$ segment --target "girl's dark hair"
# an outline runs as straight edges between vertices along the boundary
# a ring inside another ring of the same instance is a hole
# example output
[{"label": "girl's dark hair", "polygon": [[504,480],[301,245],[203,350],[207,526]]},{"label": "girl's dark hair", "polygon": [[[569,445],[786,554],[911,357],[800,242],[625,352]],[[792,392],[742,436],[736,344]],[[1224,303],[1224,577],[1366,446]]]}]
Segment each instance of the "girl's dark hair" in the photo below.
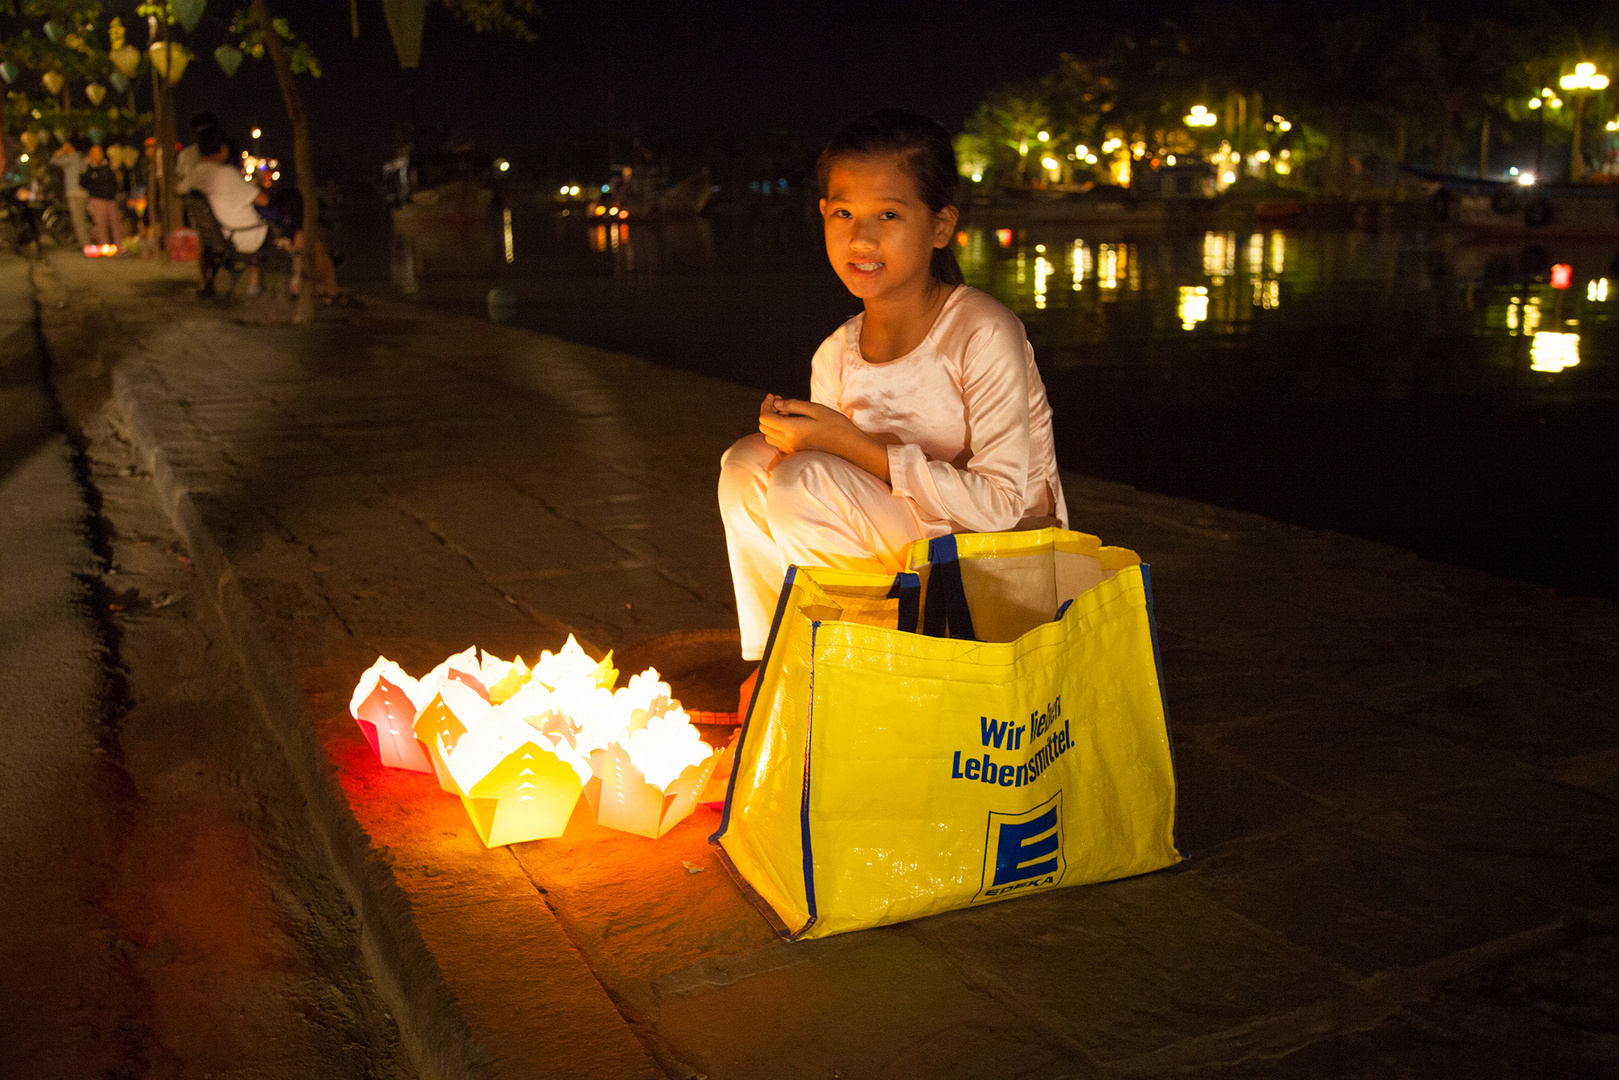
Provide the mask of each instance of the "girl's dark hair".
[{"label": "girl's dark hair", "polygon": [[[921,199],[934,214],[957,205],[957,164],[949,131],[942,123],[929,117],[902,109],[880,109],[847,125],[830,140],[817,159],[816,172],[820,197],[826,198],[831,168],[841,158],[895,155],[899,160],[901,169],[914,179]],[[933,249],[930,267],[933,276],[947,285],[961,285],[965,280],[949,246]]]}]

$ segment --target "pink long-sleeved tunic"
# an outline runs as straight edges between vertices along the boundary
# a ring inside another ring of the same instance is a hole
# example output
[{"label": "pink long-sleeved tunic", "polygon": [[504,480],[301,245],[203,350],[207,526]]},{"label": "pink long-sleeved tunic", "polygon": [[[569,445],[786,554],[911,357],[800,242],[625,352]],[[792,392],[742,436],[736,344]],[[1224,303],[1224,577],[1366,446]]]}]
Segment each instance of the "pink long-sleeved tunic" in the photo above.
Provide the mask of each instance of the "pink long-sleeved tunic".
[{"label": "pink long-sleeved tunic", "polygon": [[921,520],[941,532],[987,532],[1068,522],[1054,450],[1051,408],[1021,320],[992,297],[963,284],[954,290],[925,340],[911,352],[888,362],[870,363],[861,356],[859,345],[863,314],[850,319],[819,346],[812,363],[812,400],[847,414],[861,430],[888,444],[892,490],[913,502]]}]

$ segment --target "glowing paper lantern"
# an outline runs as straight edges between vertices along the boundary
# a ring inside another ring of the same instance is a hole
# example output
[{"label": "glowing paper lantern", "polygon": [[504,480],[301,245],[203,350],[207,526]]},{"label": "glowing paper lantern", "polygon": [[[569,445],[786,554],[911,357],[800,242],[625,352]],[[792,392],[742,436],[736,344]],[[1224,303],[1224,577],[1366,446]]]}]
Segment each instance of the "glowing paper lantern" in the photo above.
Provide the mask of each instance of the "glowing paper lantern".
[{"label": "glowing paper lantern", "polygon": [[[678,723],[702,749],[685,755],[674,745],[686,741],[682,738],[655,737],[660,746],[637,745],[638,738],[658,729],[654,726],[631,733],[628,747],[615,742],[591,755],[592,768],[596,775],[584,790],[600,825],[652,838],[661,837],[695,810],[722,753],[704,745],[681,714]],[[679,765],[679,772],[671,777],[670,769]]]},{"label": "glowing paper lantern", "polygon": [[20,72],[20,70],[16,64],[10,61],[0,62],[0,76],[8,85],[13,83]]},{"label": "glowing paper lantern", "polygon": [[[568,762],[538,734],[509,749],[490,765],[490,752],[482,746],[470,746],[477,738],[469,732],[453,747],[440,743],[439,751],[456,773],[463,804],[481,840],[489,847],[561,836],[583,790],[582,765]],[[584,775],[589,776],[589,765],[583,765]]]},{"label": "glowing paper lantern", "polygon": [[571,637],[558,653],[544,652],[531,670],[520,657],[508,662],[472,647],[451,657],[418,681],[382,657],[359,679],[349,708],[383,765],[434,773],[443,789],[460,797],[481,838],[490,846],[560,835],[581,794],[585,792],[600,824],[649,837],[660,837],[691,813],[707,790],[724,751],[714,751],[702,739],[654,668],[633,676],[627,686],[613,690],[618,675],[610,655],[596,662]]},{"label": "glowing paper lantern", "polygon": [[139,67],[141,57],[139,51],[133,46],[126,43],[117,45],[109,50],[109,58],[119,73],[126,78],[132,78],[136,73]]},{"label": "glowing paper lantern", "polygon": [[1572,274],[1572,268],[1570,264],[1559,263],[1552,266],[1550,277],[1550,284],[1555,289],[1565,290],[1571,288]]},{"label": "glowing paper lantern", "polygon": [[213,54],[217,64],[228,77],[233,77],[243,62],[244,56],[240,49],[227,43],[217,47]]},{"label": "glowing paper lantern", "polygon": [[433,765],[426,747],[419,742],[413,724],[421,710],[411,693],[421,694],[418,681],[409,676],[393,662],[381,657],[362,675],[351,698],[350,711],[382,764],[392,767],[422,772],[433,772]]},{"label": "glowing paper lantern", "polygon": [[171,84],[177,83],[183,75],[184,69],[193,57],[184,46],[176,42],[155,41],[148,47],[153,67],[157,74]]},{"label": "glowing paper lantern", "polygon": [[35,132],[29,131],[24,131],[19,138],[26,151],[31,153],[37,146],[39,137]]},{"label": "glowing paper lantern", "polygon": [[92,105],[99,106],[102,102],[107,92],[106,88],[98,83],[90,83],[85,88],[85,95]]},{"label": "glowing paper lantern", "polygon": [[120,71],[114,71],[109,75],[108,81],[118,93],[122,93],[128,90],[129,86],[129,79]]},{"label": "glowing paper lantern", "polygon": [[206,0],[170,0],[170,5],[178,21],[188,33],[194,30],[202,17],[206,6]]},{"label": "glowing paper lantern", "polygon": [[49,93],[54,94],[59,93],[65,81],[63,76],[59,72],[51,71],[42,76],[41,81]]}]

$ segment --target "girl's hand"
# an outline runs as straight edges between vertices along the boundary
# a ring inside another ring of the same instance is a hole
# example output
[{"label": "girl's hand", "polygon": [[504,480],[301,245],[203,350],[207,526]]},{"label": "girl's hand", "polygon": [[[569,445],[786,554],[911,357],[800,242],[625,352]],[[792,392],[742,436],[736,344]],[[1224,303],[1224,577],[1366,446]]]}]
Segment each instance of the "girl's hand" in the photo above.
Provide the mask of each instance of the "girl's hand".
[{"label": "girl's hand", "polygon": [[759,430],[770,446],[784,453],[814,450],[829,453],[849,461],[887,483],[890,479],[887,448],[861,430],[843,413],[819,404],[769,395],[761,407]]}]

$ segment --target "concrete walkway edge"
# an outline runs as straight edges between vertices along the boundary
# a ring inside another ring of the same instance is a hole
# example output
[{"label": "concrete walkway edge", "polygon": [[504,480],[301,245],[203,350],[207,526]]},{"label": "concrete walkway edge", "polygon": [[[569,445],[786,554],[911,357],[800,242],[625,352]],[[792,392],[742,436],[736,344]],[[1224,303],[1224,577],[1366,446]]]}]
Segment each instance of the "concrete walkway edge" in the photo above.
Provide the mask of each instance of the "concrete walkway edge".
[{"label": "concrete walkway edge", "polygon": [[145,413],[144,401],[164,399],[162,393],[146,390],[157,381],[149,373],[121,367],[113,374],[113,400],[142,459],[148,464],[163,507],[188,548],[199,580],[210,594],[243,667],[243,678],[261,715],[284,752],[302,788],[312,826],[323,843],[332,874],[355,909],[360,922],[365,956],[419,1075],[432,1080],[487,1077],[492,1074],[487,1054],[472,1036],[436,963],[417,929],[409,901],[349,808],[289,675],[256,629],[257,617],[221,547],[208,531],[189,491],[180,482]]}]

